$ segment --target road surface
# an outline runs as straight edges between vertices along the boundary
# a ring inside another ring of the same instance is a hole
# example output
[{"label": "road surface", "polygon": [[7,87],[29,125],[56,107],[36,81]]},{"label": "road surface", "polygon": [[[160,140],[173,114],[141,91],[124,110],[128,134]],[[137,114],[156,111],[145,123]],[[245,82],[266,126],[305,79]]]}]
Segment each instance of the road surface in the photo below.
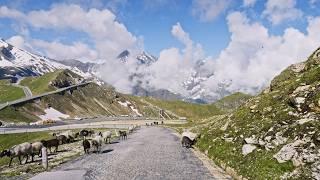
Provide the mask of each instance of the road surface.
[{"label": "road surface", "polygon": [[112,144],[104,146],[101,154],[92,153],[81,157],[76,160],[67,163],[63,165],[51,172],[42,173],[37,176],[33,177],[33,180],[44,179],[60,179],[58,180],[70,179],[74,180],[81,179],[95,179],[128,180],[137,179],[141,180],[146,179],[158,180],[166,179],[183,180],[181,179],[192,180],[229,179],[222,173],[212,174],[194,154],[191,149],[182,148],[180,144],[180,138],[175,135],[171,130],[159,127],[144,127],[129,136],[127,140],[115,142]]}]

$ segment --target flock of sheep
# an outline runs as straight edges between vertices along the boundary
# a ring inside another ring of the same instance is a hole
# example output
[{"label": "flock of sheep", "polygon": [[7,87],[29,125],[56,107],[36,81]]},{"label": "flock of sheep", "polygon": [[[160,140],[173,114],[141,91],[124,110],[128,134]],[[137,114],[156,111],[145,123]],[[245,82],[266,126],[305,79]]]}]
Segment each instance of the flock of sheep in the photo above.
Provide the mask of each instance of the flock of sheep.
[{"label": "flock of sheep", "polygon": [[[10,157],[9,167],[10,167],[14,158],[18,158],[21,166],[22,162],[22,158],[26,158],[25,163],[26,165],[31,155],[31,162],[34,162],[34,156],[37,155],[41,158],[41,151],[42,147],[46,147],[51,154],[52,152],[51,148],[55,148],[53,153],[56,153],[58,149],[59,145],[75,142],[77,138],[82,138],[83,140],[82,144],[84,149],[84,153],[89,153],[91,147],[95,148],[96,152],[101,152],[101,147],[103,143],[111,143],[112,131],[97,132],[97,133],[91,130],[84,129],[76,133],[70,130],[60,133],[53,133],[54,138],[47,140],[42,140],[38,142],[28,143],[30,142],[25,142],[14,146],[8,149],[4,150],[0,153],[0,158],[5,157],[5,156]],[[127,139],[127,135],[135,130],[141,126],[134,125],[125,130],[114,130],[114,134],[121,139]]]},{"label": "flock of sheep", "polygon": [[[11,166],[13,158],[17,157],[22,165],[22,159],[26,157],[25,164],[28,162],[29,156],[31,156],[31,162],[34,162],[34,156],[37,155],[41,158],[41,151],[42,147],[46,147],[52,154],[51,148],[55,148],[53,153],[56,153],[60,144],[73,143],[78,138],[83,138],[82,145],[85,153],[89,153],[92,146],[95,150],[95,152],[101,152],[101,148],[103,143],[111,143],[112,132],[108,130],[103,132],[95,132],[92,130],[88,130],[84,129],[76,133],[70,130],[60,133],[53,133],[54,138],[47,140],[42,140],[38,142],[28,143],[30,142],[25,142],[14,146],[8,149],[4,150],[0,153],[0,158],[7,156],[11,158],[9,163],[9,167]],[[181,142],[183,147],[190,148],[195,144],[198,135],[188,131],[182,132],[182,138]],[[130,127],[126,130],[114,130],[114,135],[118,137],[123,140],[127,139],[127,135],[136,129],[141,127],[136,125],[135,125]],[[146,126],[153,125],[157,125],[158,123],[146,124]]]}]

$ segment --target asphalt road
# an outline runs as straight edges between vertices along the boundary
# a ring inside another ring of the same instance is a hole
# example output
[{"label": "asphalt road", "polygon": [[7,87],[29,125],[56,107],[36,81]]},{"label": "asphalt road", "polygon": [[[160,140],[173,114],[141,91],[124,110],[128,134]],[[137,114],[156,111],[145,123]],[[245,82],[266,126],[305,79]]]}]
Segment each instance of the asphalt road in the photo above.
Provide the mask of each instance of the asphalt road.
[{"label": "asphalt road", "polygon": [[[159,127],[144,127],[130,135],[127,140],[121,140],[112,144],[104,146],[101,154],[92,153],[88,155],[85,155],[73,161],[64,164],[52,172],[38,175],[38,179],[70,179],[74,180],[79,179],[112,179],[116,180],[139,179],[139,180],[146,179],[158,180],[169,179],[180,180],[184,179],[189,180],[199,180],[222,179],[221,174],[217,175],[211,174],[209,170],[203,165],[202,161],[198,159],[190,149],[181,148],[180,139],[171,130]],[[82,178],[79,178],[79,172],[83,175]]]}]

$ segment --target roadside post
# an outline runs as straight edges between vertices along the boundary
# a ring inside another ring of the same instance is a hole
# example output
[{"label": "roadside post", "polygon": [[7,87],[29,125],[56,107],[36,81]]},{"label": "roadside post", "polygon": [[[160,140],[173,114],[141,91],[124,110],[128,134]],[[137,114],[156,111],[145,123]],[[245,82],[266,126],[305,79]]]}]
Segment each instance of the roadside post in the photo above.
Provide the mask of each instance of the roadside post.
[{"label": "roadside post", "polygon": [[42,147],[41,152],[42,150],[42,164],[46,171],[48,168],[48,163],[47,148],[46,147]]}]

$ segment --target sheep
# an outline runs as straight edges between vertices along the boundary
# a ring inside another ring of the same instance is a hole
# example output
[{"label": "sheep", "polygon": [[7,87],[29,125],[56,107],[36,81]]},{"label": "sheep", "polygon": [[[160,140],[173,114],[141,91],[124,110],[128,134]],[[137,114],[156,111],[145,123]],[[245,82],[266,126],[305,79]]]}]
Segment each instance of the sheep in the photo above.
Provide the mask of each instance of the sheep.
[{"label": "sheep", "polygon": [[93,130],[88,130],[84,129],[79,132],[75,134],[75,138],[79,137],[77,136],[84,137],[90,136],[95,133],[94,132]]},{"label": "sheep", "polygon": [[41,148],[42,150],[43,144],[40,142],[35,142],[31,144],[32,146],[32,152],[31,156],[32,158],[32,162],[34,162],[34,156],[37,155],[40,157],[41,153]]},{"label": "sheep", "polygon": [[192,146],[193,144],[194,146],[195,140],[192,140],[185,136],[183,136],[182,139],[181,144],[182,142],[182,147],[191,148]]},{"label": "sheep", "polygon": [[25,164],[28,160],[28,155],[31,155],[32,151],[32,147],[31,143],[27,142],[24,143],[20,144],[14,146],[9,149],[5,150],[0,153],[0,157],[2,157],[6,156],[11,157],[9,164],[9,168],[11,165],[12,161],[14,157],[18,157],[20,165],[22,164],[21,160],[21,156],[25,156],[26,158]]},{"label": "sheep", "polygon": [[105,143],[108,143],[108,139],[110,144],[111,142],[111,138],[112,134],[111,131],[106,131],[102,133],[102,136]]},{"label": "sheep", "polygon": [[134,131],[134,126],[130,126],[129,128],[128,126],[128,132],[131,133]]},{"label": "sheep", "polygon": [[114,130],[115,136],[118,137],[120,136],[119,132],[115,129]]},{"label": "sheep", "polygon": [[102,134],[100,131],[98,136],[97,134],[94,138],[93,138],[91,142],[92,142],[92,147],[93,145],[96,149],[96,152],[101,152],[101,148],[103,141]]},{"label": "sheep", "polygon": [[58,135],[57,137],[56,135],[56,139],[59,141],[59,145],[66,144],[68,142],[68,138],[64,135]]},{"label": "sheep", "polygon": [[51,147],[55,147],[55,148],[54,152],[56,153],[58,149],[59,144],[59,140],[57,139],[52,139],[48,140],[41,140],[41,144],[42,143],[44,147],[49,148],[50,153],[52,153],[51,148]]},{"label": "sheep", "polygon": [[194,145],[195,144],[197,139],[199,136],[196,134],[188,131],[184,131],[182,134],[182,138],[181,142],[183,147],[191,148],[193,144]]},{"label": "sheep", "polygon": [[90,146],[91,148],[90,142],[86,139],[84,139],[82,143],[84,150],[85,153],[89,154]]},{"label": "sheep", "polygon": [[127,139],[127,133],[128,132],[119,130],[120,138],[124,140],[125,139]]},{"label": "sheep", "polygon": [[67,130],[69,131],[65,131],[60,133],[54,133],[53,136],[62,135],[63,135],[67,138],[67,142],[70,143],[70,142],[74,142],[74,140],[76,137],[76,133],[74,133],[70,130]]}]

